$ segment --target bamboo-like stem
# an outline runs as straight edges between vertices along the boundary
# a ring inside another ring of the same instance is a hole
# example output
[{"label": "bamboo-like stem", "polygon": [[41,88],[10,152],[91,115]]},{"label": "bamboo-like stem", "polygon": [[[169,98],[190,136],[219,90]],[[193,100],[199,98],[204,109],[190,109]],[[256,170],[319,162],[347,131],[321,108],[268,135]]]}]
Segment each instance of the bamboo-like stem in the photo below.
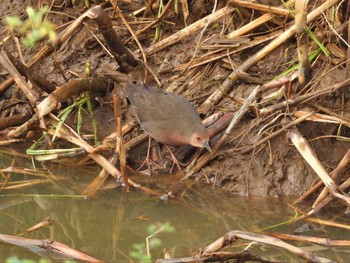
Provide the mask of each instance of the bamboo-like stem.
[{"label": "bamboo-like stem", "polygon": [[308,82],[310,78],[311,69],[308,57],[308,43],[309,45],[307,30],[307,14],[306,9],[308,0],[301,0],[296,2],[295,7],[296,11],[295,20],[295,25],[297,41],[298,49],[297,47],[298,52],[299,68],[299,75],[298,79],[299,79],[300,88],[303,88]]},{"label": "bamboo-like stem", "polygon": [[116,88],[115,91],[113,95],[114,108],[114,112],[116,124],[116,131],[118,139],[117,142],[116,147],[116,151],[119,155],[120,170],[121,172],[123,184],[128,187],[128,178],[126,168],[126,157],[122,129],[121,116],[120,101],[119,96],[116,92]]}]

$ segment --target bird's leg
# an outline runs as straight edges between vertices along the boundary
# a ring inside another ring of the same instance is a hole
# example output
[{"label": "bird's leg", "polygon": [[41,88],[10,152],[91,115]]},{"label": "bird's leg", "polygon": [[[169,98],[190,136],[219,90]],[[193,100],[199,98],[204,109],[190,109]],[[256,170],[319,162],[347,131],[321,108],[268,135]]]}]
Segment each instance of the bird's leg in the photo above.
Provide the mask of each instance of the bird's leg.
[{"label": "bird's leg", "polygon": [[164,144],[164,145],[167,149],[171,156],[173,163],[173,165],[170,172],[171,173],[173,172],[174,164],[178,167],[179,171],[183,172],[182,171],[182,170],[180,166],[179,162],[176,158],[175,156],[167,145]]},{"label": "bird's leg", "polygon": [[145,165],[146,161],[147,163],[149,175],[151,175],[150,162],[150,156],[151,142],[152,138],[149,136],[148,146],[147,153],[146,157],[142,164],[136,169],[139,170]]}]

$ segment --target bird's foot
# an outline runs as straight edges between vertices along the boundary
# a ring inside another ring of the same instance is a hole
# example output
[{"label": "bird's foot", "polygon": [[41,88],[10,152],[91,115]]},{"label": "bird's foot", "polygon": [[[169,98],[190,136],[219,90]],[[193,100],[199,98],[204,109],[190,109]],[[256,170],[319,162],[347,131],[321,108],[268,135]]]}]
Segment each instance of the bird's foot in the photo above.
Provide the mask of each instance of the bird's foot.
[{"label": "bird's foot", "polygon": [[180,163],[176,158],[175,156],[167,145],[164,145],[167,149],[170,155],[173,162],[172,169],[171,167],[170,174],[173,173],[173,172],[175,165],[177,166],[178,170],[182,172],[183,173],[182,169],[181,168]]}]

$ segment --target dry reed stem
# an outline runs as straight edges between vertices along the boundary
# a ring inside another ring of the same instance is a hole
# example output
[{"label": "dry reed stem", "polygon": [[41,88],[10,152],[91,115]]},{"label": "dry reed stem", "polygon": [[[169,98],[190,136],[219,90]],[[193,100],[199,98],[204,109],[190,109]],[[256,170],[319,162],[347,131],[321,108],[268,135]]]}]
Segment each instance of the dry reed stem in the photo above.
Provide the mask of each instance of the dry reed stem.
[{"label": "dry reed stem", "polygon": [[288,99],[282,102],[276,104],[269,107],[264,108],[259,111],[259,115],[261,116],[265,116],[270,114],[280,109],[287,107],[295,106],[297,104],[305,103],[309,101],[318,97],[326,95],[334,92],[342,88],[347,87],[350,83],[350,78],[347,79],[342,82],[338,83],[337,83],[329,87],[322,89],[302,95],[299,96],[295,98]]},{"label": "dry reed stem", "polygon": [[[69,152],[53,153],[44,153],[40,155],[36,155],[35,158],[35,160],[42,162],[50,160],[56,160],[66,158],[72,158],[77,157],[82,155],[86,155],[86,151],[84,148],[80,147],[80,148],[71,149]],[[53,149],[52,147],[51,149]]]},{"label": "dry reed stem", "polygon": [[27,187],[32,187],[36,185],[48,183],[51,183],[52,181],[48,179],[35,179],[31,180],[23,181],[13,184],[15,183],[7,183],[7,186],[5,186],[1,185],[1,190],[10,190],[19,189]]},{"label": "dry reed stem", "polygon": [[31,232],[36,231],[49,226],[52,225],[54,221],[52,220],[48,217],[46,218],[45,218],[38,223],[30,227],[23,231],[24,233],[28,233]]},{"label": "dry reed stem", "polygon": [[[350,149],[349,149],[342,159],[338,165],[330,174],[331,178],[335,181],[337,181],[337,180],[343,172],[347,169],[348,165],[350,165]],[[320,188],[323,184],[322,180],[321,180],[318,182],[307,191],[300,197],[293,203],[296,204],[300,203]],[[313,207],[316,207],[323,199],[316,203],[314,203]]]},{"label": "dry reed stem", "polygon": [[[11,127],[12,127],[23,124],[24,123],[30,119],[32,115],[32,109],[30,105],[28,104],[20,106],[21,102],[18,102],[17,106],[16,107],[19,113],[18,114],[14,114],[9,116],[3,117],[0,118],[0,129],[2,132],[6,132],[5,129]],[[4,113],[3,116],[5,115]],[[1,141],[0,143],[1,145]]]},{"label": "dry reed stem", "polygon": [[[331,117],[336,119],[334,120],[339,120],[340,122],[341,123],[349,127],[350,129],[350,120],[348,119],[343,115],[338,114],[326,108],[321,106],[314,103],[308,103],[309,105],[318,110],[328,114],[328,115],[333,116]],[[350,79],[350,76],[349,77]]]},{"label": "dry reed stem", "polygon": [[140,135],[131,139],[130,141],[126,142],[124,146],[126,150],[127,151],[133,147],[144,141],[148,138],[148,135],[145,133],[144,133]]},{"label": "dry reed stem", "polygon": [[[162,11],[162,12],[158,18],[153,22],[149,24],[149,25],[145,27],[141,30],[136,32],[135,37],[146,32],[153,27],[162,21],[168,10],[170,8],[173,1],[174,0],[170,0],[166,5]],[[145,52],[149,53],[148,51]]]},{"label": "dry reed stem", "polygon": [[[347,75],[346,77],[350,78],[350,47],[348,47],[347,52],[347,56],[346,69]],[[348,20],[347,23],[348,24],[347,27],[347,31],[348,39],[347,43],[350,43],[350,20]]]},{"label": "dry reed stem", "polygon": [[[181,71],[186,69],[190,69],[203,65],[222,59],[237,53],[256,46],[261,44],[274,38],[281,34],[283,32],[280,30],[277,31],[272,33],[267,36],[261,37],[258,38],[248,42],[249,43],[243,43],[242,42],[241,47],[235,49],[231,51],[227,51],[226,49],[218,49],[213,52],[208,53],[200,56],[200,57],[193,59],[191,65],[188,65],[188,62],[179,65],[170,70],[175,71]],[[215,53],[220,52],[220,51],[223,53],[216,54],[212,54]]]},{"label": "dry reed stem", "polygon": [[[186,23],[187,18],[189,15],[189,10],[188,1],[186,0],[181,0],[182,11],[185,23]],[[196,11],[194,10],[193,10],[194,12]]]},{"label": "dry reed stem", "polygon": [[310,78],[311,70],[308,55],[308,48],[309,44],[307,30],[307,4],[308,0],[300,0],[296,1],[295,8],[296,13],[295,18],[295,26],[297,41],[297,46],[299,65],[299,75],[298,79],[299,79],[300,88],[302,88],[309,82]]},{"label": "dry reed stem", "polygon": [[34,85],[35,84],[36,84],[41,88],[37,91],[41,94],[42,90],[46,91],[48,93],[52,93],[55,89],[55,85],[39,74],[37,70],[30,68],[29,69],[26,65],[19,61],[19,59],[14,56],[9,52],[5,49],[6,53],[6,54],[15,67],[20,73],[23,76]]},{"label": "dry reed stem", "polygon": [[27,140],[25,139],[7,139],[3,141],[0,141],[0,146],[6,146],[17,143],[24,142]]},{"label": "dry reed stem", "polygon": [[[94,153],[95,149],[90,145],[82,139],[81,139],[79,135],[74,132],[70,127],[63,123],[60,130],[58,131],[57,136],[58,137],[84,148],[87,152],[89,157],[92,159],[109,172],[109,174],[110,174],[117,179],[121,178],[121,173],[109,162],[101,155]],[[48,120],[56,127],[59,122],[59,121],[54,115],[50,114],[49,113]],[[49,134],[54,135],[54,131],[52,130],[48,130]]]},{"label": "dry reed stem", "polygon": [[[252,56],[242,64],[225,79],[220,88],[215,91],[211,96],[206,99],[200,107],[199,110],[201,112],[207,112],[222,99],[223,95],[227,93],[232,87],[235,82],[239,77],[239,73],[246,71],[249,69],[268,54],[277,47],[279,46],[295,34],[295,25],[293,25],[283,33],[259,51]],[[328,0],[314,10],[307,16],[307,20],[309,23],[316,19],[323,12],[334,5],[340,1],[338,0]]]},{"label": "dry reed stem", "polygon": [[[96,194],[102,186],[105,181],[108,177],[109,174],[106,169],[102,169],[97,177],[84,189],[82,193],[83,195],[87,195],[88,197],[92,197],[96,195]],[[118,156],[115,154],[108,159],[109,164],[110,163],[114,166],[117,164],[118,160]]]},{"label": "dry reed stem", "polygon": [[132,36],[141,52],[143,59],[145,64],[147,64],[147,59],[143,48],[141,44],[136,35],[128,23],[125,17],[119,7],[117,3],[112,2],[114,9],[123,22],[126,27]]},{"label": "dry reed stem", "polygon": [[[335,227],[342,228],[348,230],[350,230],[350,225],[348,224],[339,223],[327,220],[325,220],[318,218],[307,218],[306,221],[319,224],[324,225]],[[348,241],[349,242],[350,244],[350,241]]]},{"label": "dry reed stem", "polygon": [[[350,150],[348,150],[348,151],[344,156],[338,166],[333,171],[330,175],[331,175],[332,179],[335,179],[333,180],[338,181],[339,178],[341,173],[345,170],[350,163]],[[325,199],[329,192],[327,188],[324,188],[312,206],[313,208],[323,200]]]},{"label": "dry reed stem", "polygon": [[113,97],[114,107],[114,111],[116,127],[115,126],[118,139],[117,142],[116,147],[116,151],[119,155],[120,170],[121,172],[123,184],[128,187],[128,177],[126,169],[126,155],[125,151],[123,134],[122,129],[121,117],[120,100],[119,95],[115,92],[114,91]]},{"label": "dry reed stem", "polygon": [[265,233],[271,236],[272,236],[280,239],[294,241],[308,243],[312,243],[328,247],[328,246],[335,247],[341,247],[350,246],[350,241],[348,240],[331,240],[327,238],[316,237],[310,236],[295,235],[280,233]]},{"label": "dry reed stem", "polygon": [[[321,114],[315,113],[307,119],[309,121],[326,123],[339,124],[344,125],[350,128],[350,122],[347,120],[343,118],[335,117],[323,114]],[[298,110],[300,111],[294,111],[293,115],[298,118],[308,113],[309,111]]]},{"label": "dry reed stem", "polygon": [[162,40],[154,45],[150,47],[146,50],[146,54],[149,55],[167,47],[180,41],[187,37],[191,36],[196,32],[203,28],[207,25],[208,21],[214,22],[231,13],[236,9],[231,7],[227,6],[219,10],[188,26],[165,39]]},{"label": "dry reed stem", "polygon": [[[197,41],[197,43],[193,52],[192,53],[191,57],[192,57],[185,67],[184,71],[188,71],[187,70],[192,63],[196,56],[200,45],[202,44],[202,41],[203,35],[212,21],[210,20],[208,20],[207,24],[206,24],[197,37],[196,43]],[[211,14],[214,14],[217,7],[218,1],[214,1],[213,9]]]},{"label": "dry reed stem", "polygon": [[[99,175],[88,185],[86,189],[84,189],[83,194],[88,196],[91,197],[96,195],[96,194],[102,186],[105,181],[108,177],[109,172],[105,169],[102,169]],[[160,197],[161,195],[160,193],[156,191],[143,186],[128,178],[128,180],[127,184],[144,192],[150,195]],[[118,160],[118,157],[115,153],[113,156],[108,159],[108,162],[112,164],[111,165],[115,166],[116,165]]]},{"label": "dry reed stem", "polygon": [[328,189],[332,194],[334,196],[338,198],[346,204],[349,205],[350,203],[350,199],[344,195],[338,192],[338,187],[329,175],[325,169],[308,143],[296,128],[290,130],[289,134],[288,134],[291,140],[300,153],[306,161],[316,173],[320,178]]},{"label": "dry reed stem", "polygon": [[18,168],[11,166],[6,168],[0,169],[1,172],[8,173],[15,173],[19,174],[35,176],[47,178],[50,174],[50,173],[45,170],[41,170],[35,169],[37,170],[25,168]]},{"label": "dry reed stem", "polygon": [[[102,148],[104,146],[109,148],[107,149],[115,148],[116,143],[118,139],[118,136],[116,132],[113,132],[113,133],[104,138],[102,144],[103,144]],[[135,128],[137,123],[136,119],[122,126],[122,134],[125,135]],[[98,147],[96,149],[100,147],[98,145]]]},{"label": "dry reed stem", "polygon": [[[295,221],[298,221],[303,220],[308,217],[314,214],[319,212],[320,210],[326,206],[332,201],[334,197],[330,195],[328,195],[328,196],[314,207],[307,213],[296,219]],[[339,186],[339,190],[342,191],[344,191],[350,187],[350,178],[349,178]]]},{"label": "dry reed stem", "polygon": [[36,113],[32,117],[32,118],[25,123],[11,131],[6,135],[11,138],[14,137],[18,137],[26,131],[34,124],[44,116],[48,114],[57,108],[60,104],[60,102],[64,101],[72,97],[73,94],[78,94],[83,91],[91,90],[97,88],[107,90],[108,84],[104,77],[94,77],[92,78],[88,78],[74,79],[64,84],[59,87],[47,97],[38,104],[36,108]]},{"label": "dry reed stem", "polygon": [[322,262],[326,263],[334,262],[326,258],[319,257],[314,254],[287,243],[277,238],[265,235],[248,232],[244,231],[235,230],[229,232],[224,236],[215,241],[201,251],[201,255],[208,253],[214,252],[220,250],[225,247],[234,243],[238,239],[244,239],[256,242],[270,245],[282,248],[310,262]]},{"label": "dry reed stem", "polygon": [[323,182],[332,192],[336,191],[337,187],[335,183],[329,176],[327,172],[320,161],[319,160],[307,141],[302,135],[296,128],[292,129],[291,129],[288,135],[294,145],[300,153],[305,160],[313,169]]},{"label": "dry reed stem", "polygon": [[[19,72],[15,67],[7,55],[5,51],[6,50],[1,50],[0,55],[0,62],[20,88],[33,107],[35,107],[36,104],[41,96],[40,92],[34,89],[34,86],[32,85],[27,84]],[[40,126],[45,129],[45,123],[42,117],[43,116],[37,115],[39,116],[38,118],[40,122]],[[45,140],[47,144],[48,145],[52,147],[52,145],[51,141],[49,137],[45,136]],[[38,111],[38,107],[36,107],[37,112]]]},{"label": "dry reed stem", "polygon": [[[250,32],[254,29],[271,20],[275,17],[269,13],[270,14],[265,14],[256,19],[249,23],[241,27],[230,33],[225,37],[229,38],[233,38],[244,35]],[[290,0],[285,3],[286,6],[291,6],[294,4],[295,0]],[[283,7],[283,4],[282,6],[279,7]]]},{"label": "dry reed stem", "polygon": [[25,96],[30,102],[32,106],[37,102],[40,96],[38,92],[35,90],[29,85],[27,83],[23,78],[16,68],[14,66],[8,57],[5,51],[5,50],[2,49],[0,53],[0,62],[1,64],[6,70],[17,84]]},{"label": "dry reed stem", "polygon": [[80,251],[74,249],[62,243],[49,239],[33,239],[8,235],[0,234],[0,241],[3,243],[14,245],[28,249],[32,251],[40,251],[44,254],[45,249],[48,253],[54,251],[57,256],[61,256],[63,258],[69,258],[73,259],[88,262],[101,263],[104,261],[99,260]]},{"label": "dry reed stem", "polygon": [[125,45],[120,37],[113,29],[113,25],[111,20],[104,10],[98,5],[89,9],[85,14],[91,19],[95,22],[99,30],[112,53],[120,68],[119,70],[126,73],[132,72],[136,69],[139,64],[138,59],[137,61],[133,55]]},{"label": "dry reed stem", "polygon": [[289,10],[278,7],[271,6],[267,5],[244,1],[238,0],[229,0],[228,4],[234,7],[240,7],[247,8],[264,12],[271,14],[278,15],[288,16],[290,15],[290,11]]}]

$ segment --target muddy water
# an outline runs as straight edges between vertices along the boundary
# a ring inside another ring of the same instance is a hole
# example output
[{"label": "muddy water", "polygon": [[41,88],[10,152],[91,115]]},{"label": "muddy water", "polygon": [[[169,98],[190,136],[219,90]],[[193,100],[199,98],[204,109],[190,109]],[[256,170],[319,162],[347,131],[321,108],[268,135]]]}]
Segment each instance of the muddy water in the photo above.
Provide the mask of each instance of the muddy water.
[{"label": "muddy water", "polygon": [[[204,247],[231,230],[240,230],[255,231],[287,220],[294,216],[294,211],[285,204],[294,199],[263,198],[249,198],[236,197],[222,190],[196,184],[183,186],[181,190],[176,190],[177,198],[173,200],[163,201],[139,191],[132,190],[127,193],[119,187],[107,190],[91,200],[77,196],[85,186],[82,181],[92,181],[92,174],[97,174],[97,169],[68,169],[58,168],[55,172],[65,179],[14,191],[2,191],[0,198],[0,234],[18,235],[31,226],[35,225],[43,219],[49,217],[54,221],[53,225],[22,236],[30,238],[55,240],[108,262],[133,262],[129,254],[135,250],[135,245],[144,246],[146,237],[155,230],[149,230],[150,227],[156,228],[167,223],[172,227],[174,231],[157,235],[160,244],[151,250],[154,259],[161,258],[163,248],[169,248],[174,257],[188,256],[198,249]],[[52,259],[56,258],[55,254],[43,255],[15,246],[0,244],[0,262],[15,255],[19,258],[34,259],[39,259],[46,256]],[[292,255],[279,249],[255,244],[251,249],[253,253],[284,261],[292,261],[296,262],[300,260]],[[300,225],[278,227],[270,230],[291,233]],[[326,250],[316,252],[320,255],[335,258],[334,251]],[[306,250],[324,250],[319,247],[303,244]],[[163,185],[164,193],[172,187]],[[324,230],[320,236],[328,236],[328,232]],[[148,186],[154,187],[150,178]],[[17,179],[25,176],[18,174]],[[25,193],[24,197],[16,195]]]}]

